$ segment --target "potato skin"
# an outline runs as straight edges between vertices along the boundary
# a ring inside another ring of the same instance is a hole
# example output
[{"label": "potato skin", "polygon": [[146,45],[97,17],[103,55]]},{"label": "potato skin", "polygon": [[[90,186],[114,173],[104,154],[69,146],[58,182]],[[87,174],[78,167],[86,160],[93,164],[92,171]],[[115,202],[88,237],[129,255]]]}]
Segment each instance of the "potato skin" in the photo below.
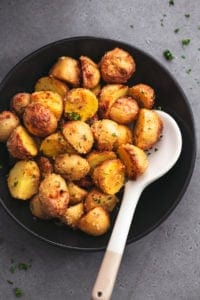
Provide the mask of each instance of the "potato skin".
[{"label": "potato skin", "polygon": [[107,232],[110,227],[110,219],[109,215],[106,210],[105,210],[101,207],[95,207],[95,208],[91,210],[80,219],[78,223],[78,228],[82,231],[90,235],[97,236],[103,235],[103,234]]},{"label": "potato skin", "polygon": [[31,103],[30,102],[31,94],[29,93],[22,92],[20,93],[15,94],[11,100],[11,109],[15,111],[15,112],[18,116],[22,116],[27,105]]},{"label": "potato skin", "polygon": [[44,155],[49,157],[54,158],[58,155],[63,153],[68,152],[68,146],[66,141],[64,138],[64,137],[61,132],[56,132],[49,135],[45,138],[43,139],[41,144],[40,146],[40,150]]},{"label": "potato skin", "polygon": [[132,76],[135,71],[136,65],[135,67],[135,62],[132,56],[126,51],[119,48],[112,49],[114,50],[109,51],[102,57],[100,65],[101,73],[102,77],[105,82],[112,83],[126,83],[131,76]]},{"label": "potato skin", "polygon": [[88,193],[84,203],[84,206],[87,212],[94,208],[99,206],[103,207],[106,211],[111,212],[115,207],[118,201],[118,198],[114,195],[109,195],[105,194],[98,190],[99,189],[94,188]]},{"label": "potato skin", "polygon": [[46,220],[50,218],[49,217],[44,211],[41,205],[38,194],[37,194],[33,196],[30,201],[29,205],[32,215],[40,219]]},{"label": "potato skin", "polygon": [[41,182],[41,183],[39,187],[39,198],[43,211],[49,216],[55,218],[62,216],[65,212],[67,208],[69,200],[69,194],[66,182],[65,181],[60,175],[54,173],[47,175]]},{"label": "potato skin", "polygon": [[69,89],[67,85],[63,82],[55,78],[47,76],[46,76],[39,78],[36,83],[34,88],[36,92],[41,91],[50,91],[54,92],[58,94],[63,98],[61,99],[65,99],[67,93]]},{"label": "potato skin", "polygon": [[34,140],[29,134],[23,126],[19,125],[14,129],[9,138],[7,141],[7,148],[11,156],[15,158],[22,159],[27,159],[35,157],[38,153],[37,145],[36,144]]},{"label": "potato skin", "polygon": [[37,158],[37,163],[39,167],[41,175],[42,179],[43,178],[49,174],[53,173],[53,165],[51,161],[46,157],[42,156],[41,156]]},{"label": "potato skin", "polygon": [[69,194],[69,204],[72,205],[76,204],[80,202],[84,202],[83,201],[87,195],[88,192],[87,191],[76,184],[72,182],[68,182],[68,186]]},{"label": "potato skin", "polygon": [[89,165],[86,159],[82,158],[80,155],[74,154],[61,154],[56,157],[54,167],[56,172],[60,174],[66,179],[72,181],[74,181],[79,180],[87,175],[90,169]]},{"label": "potato skin", "polygon": [[57,120],[54,114],[46,107],[40,103],[35,102],[37,103],[30,103],[26,108],[23,115],[23,119],[25,127],[27,128],[30,133],[36,136],[40,137],[44,137],[52,133],[56,130],[57,126]]},{"label": "potato skin", "polygon": [[38,192],[40,176],[40,172],[36,162],[29,160],[21,160],[16,163],[12,168],[9,173],[7,181],[9,190],[12,196],[13,197],[20,200],[27,200],[31,198],[32,196]]},{"label": "potato skin", "polygon": [[161,119],[157,113],[155,111],[143,108],[144,109],[140,109],[140,110],[137,121],[135,127],[133,131],[133,143],[138,147],[144,150],[146,150],[152,147],[159,139],[163,128],[163,124]]},{"label": "potato skin", "polygon": [[19,118],[13,113],[9,111],[4,111],[0,113],[0,142],[6,142],[14,129],[19,125]]},{"label": "potato skin", "polygon": [[121,160],[125,166],[126,168],[126,172],[129,179],[135,180],[141,175],[145,172],[148,166],[148,161],[146,153],[141,149],[133,145],[129,144],[124,144],[118,147],[118,154]]},{"label": "potato skin", "polygon": [[79,220],[80,220],[84,213],[84,207],[83,203],[78,203],[78,204],[68,207],[66,211],[62,217],[60,217],[61,222],[62,222],[67,225],[73,228],[76,228],[78,224]]},{"label": "potato skin", "polygon": [[83,87],[88,89],[92,89],[96,87],[99,84],[100,80],[100,72],[96,63],[86,56],[81,56],[80,58],[82,74],[83,83]]},{"label": "potato skin", "polygon": [[138,103],[139,107],[144,108],[150,109],[153,107],[155,99],[155,93],[153,89],[148,85],[140,83],[140,84],[135,85],[130,88],[129,89],[129,95],[135,99]]},{"label": "potato skin", "polygon": [[111,151],[96,151],[94,150],[88,154],[86,158],[90,166],[90,173],[92,174],[95,168],[99,165],[106,160],[110,159],[114,159],[117,158],[115,152]]}]

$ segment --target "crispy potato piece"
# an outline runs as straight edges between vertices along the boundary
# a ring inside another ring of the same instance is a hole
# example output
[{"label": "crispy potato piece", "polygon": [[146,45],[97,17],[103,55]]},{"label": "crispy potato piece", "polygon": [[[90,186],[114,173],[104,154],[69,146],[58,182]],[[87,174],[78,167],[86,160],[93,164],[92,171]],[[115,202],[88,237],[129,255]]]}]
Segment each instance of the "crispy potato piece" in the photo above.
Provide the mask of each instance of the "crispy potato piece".
[{"label": "crispy potato piece", "polygon": [[148,85],[140,83],[141,84],[134,85],[133,87],[129,88],[129,95],[135,99],[138,103],[138,104],[141,108],[145,108],[150,109],[153,107],[155,99],[155,93],[153,89]]},{"label": "crispy potato piece", "polygon": [[31,198],[32,196],[38,192],[40,176],[40,171],[36,163],[36,162],[29,160],[20,160],[22,161],[18,161],[10,171],[7,179],[8,185],[9,190],[12,196],[13,197],[20,200],[27,200]]},{"label": "crispy potato piece", "polygon": [[37,146],[33,138],[31,137],[23,126],[19,125],[14,129],[9,138],[7,141],[7,148],[12,157],[20,159],[28,159],[36,156],[38,152]]},{"label": "crispy potato piece", "polygon": [[94,140],[90,126],[86,123],[82,121],[67,121],[62,127],[62,132],[66,140],[71,147],[77,152],[81,154],[85,154],[89,152],[93,146]]},{"label": "crispy potato piece", "polygon": [[132,130],[131,132],[130,128],[124,125],[118,125],[118,130],[116,143],[115,143],[114,147],[115,151],[120,145],[128,143],[132,143],[133,139]]},{"label": "crispy potato piece", "polygon": [[95,168],[99,165],[106,160],[110,159],[114,159],[117,158],[115,152],[111,151],[93,151],[89,153],[86,158],[90,166],[90,173],[92,174]]},{"label": "crispy potato piece", "polygon": [[64,138],[64,137],[61,132],[57,132],[48,136],[44,139],[43,140],[40,147],[40,152],[41,150],[43,154],[49,157],[55,158],[58,155],[63,153],[68,152],[68,146],[66,141]]},{"label": "crispy potato piece", "polygon": [[82,216],[78,223],[78,228],[82,231],[90,235],[97,236],[103,235],[103,234],[107,232],[110,227],[110,217],[106,210],[105,210],[101,207],[95,207],[95,208],[91,210],[86,214]]},{"label": "crispy potato piece", "polygon": [[98,101],[94,93],[91,91],[87,89],[83,88],[77,88],[69,91],[67,95],[64,110],[65,115],[71,120],[77,120],[86,121],[95,115],[98,109]]},{"label": "crispy potato piece", "polygon": [[116,48],[110,51],[109,51],[102,57],[100,65],[101,73],[102,77],[105,82],[112,83],[126,83],[131,76],[132,76],[136,69],[135,62],[132,56],[126,51],[119,48]]},{"label": "crispy potato piece", "polygon": [[19,118],[13,113],[9,111],[4,111],[0,113],[0,142],[6,142],[14,129],[19,125]]},{"label": "crispy potato piece", "polygon": [[94,208],[99,206],[103,207],[106,211],[110,212],[114,209],[116,205],[119,200],[118,199],[115,195],[109,195],[105,194],[98,190],[99,189],[94,188],[93,190],[89,191],[89,192],[86,198],[84,205],[87,212]]},{"label": "crispy potato piece", "polygon": [[37,164],[38,164],[40,171],[42,179],[43,178],[49,174],[53,173],[53,165],[51,161],[46,157],[42,156],[40,156],[37,160]]},{"label": "crispy potato piece", "polygon": [[74,86],[75,87],[80,85],[80,78],[81,72],[79,64],[79,62],[75,59],[71,57],[65,56],[63,56],[58,59],[58,60],[53,66],[50,71],[49,75],[54,77],[62,81],[64,81]]},{"label": "crispy potato piece", "polygon": [[68,86],[63,82],[55,78],[49,76],[45,76],[38,79],[35,85],[34,89],[36,92],[41,91],[50,91],[54,92],[58,94],[63,98],[61,99],[65,99],[66,95],[69,90]]},{"label": "crispy potato piece", "polygon": [[127,86],[120,84],[108,84],[103,87],[100,93],[99,100],[99,113],[102,119],[103,118],[109,118],[109,116],[110,110],[112,106],[119,98],[124,97],[128,94],[128,86]]},{"label": "crispy potato piece", "polygon": [[98,97],[101,91],[101,86],[99,83],[97,86],[91,89],[91,90],[96,96],[97,97]]},{"label": "crispy potato piece", "polygon": [[127,176],[131,179],[136,180],[137,177],[143,174],[146,170],[148,166],[148,161],[146,153],[141,149],[133,145],[129,144],[124,144],[120,146],[119,145],[118,151],[117,151],[120,158],[124,165],[125,165],[126,169]]},{"label": "crispy potato piece", "polygon": [[112,120],[116,121],[119,124],[128,124],[135,120],[137,117],[139,111],[139,107],[136,101],[131,97],[122,97],[115,101],[115,102],[111,107],[109,112],[109,116]]},{"label": "crispy potato piece", "polygon": [[82,74],[83,83],[83,87],[88,89],[92,89],[96,87],[99,83],[100,79],[100,72],[98,68],[98,65],[88,57],[86,56],[81,56],[80,58]]},{"label": "crispy potato piece", "polygon": [[43,211],[49,216],[55,218],[62,216],[65,212],[67,208],[69,200],[69,194],[66,182],[65,181],[60,175],[54,173],[47,175],[41,182],[41,183],[39,187],[39,198]]},{"label": "crispy potato piece", "polygon": [[98,150],[102,151],[106,150],[111,151],[113,148],[117,140],[118,132],[118,124],[115,122],[111,120],[107,119],[102,119],[104,120],[99,120],[93,123],[91,127],[92,132],[94,136],[95,143]]},{"label": "crispy potato piece", "polygon": [[32,215],[40,219],[47,220],[45,219],[49,219],[49,217],[44,211],[41,205],[38,194],[34,196],[33,196],[30,201],[29,205]]},{"label": "crispy potato piece", "polygon": [[76,154],[61,154],[56,157],[54,168],[55,166],[55,171],[60,174],[66,179],[70,181],[77,180],[79,180],[87,175],[90,169],[89,162],[88,164],[87,160]]},{"label": "crispy potato piece", "polygon": [[76,204],[80,202],[84,202],[83,201],[87,195],[88,192],[74,183],[72,182],[68,182],[69,198],[69,204],[72,205]]},{"label": "crispy potato piece", "polygon": [[84,207],[83,203],[76,203],[78,204],[68,207],[64,215],[60,217],[61,222],[62,222],[67,225],[73,228],[76,228],[79,221],[83,215],[84,213]]},{"label": "crispy potato piece", "polygon": [[16,94],[15,94],[11,100],[11,109],[15,111],[15,112],[18,116],[22,116],[27,105],[30,103],[31,95],[30,93],[21,92]]},{"label": "crispy potato piece", "polygon": [[113,159],[111,160],[107,160],[103,162],[103,163],[96,167],[92,175],[92,177],[97,187],[99,187],[101,191],[107,194],[112,195],[116,194],[121,189],[124,184],[125,178],[125,168],[121,161],[118,159]]},{"label": "crispy potato piece", "polygon": [[31,94],[31,102],[36,103],[40,103],[49,109],[55,116],[58,121],[60,119],[63,112],[63,100],[61,96],[58,93],[50,91],[39,91]]},{"label": "crispy potato piece", "polygon": [[30,103],[26,108],[23,115],[23,119],[25,127],[27,128],[30,133],[34,135],[39,137],[43,137],[47,136],[55,131],[57,127],[57,120],[55,116],[50,110],[50,109],[40,103],[36,102],[34,103]]},{"label": "crispy potato piece", "polygon": [[161,119],[157,113],[155,111],[143,108],[144,109],[140,109],[140,110],[136,124],[133,133],[133,143],[138,147],[144,150],[146,150],[152,147],[159,139],[163,128],[163,124]]}]

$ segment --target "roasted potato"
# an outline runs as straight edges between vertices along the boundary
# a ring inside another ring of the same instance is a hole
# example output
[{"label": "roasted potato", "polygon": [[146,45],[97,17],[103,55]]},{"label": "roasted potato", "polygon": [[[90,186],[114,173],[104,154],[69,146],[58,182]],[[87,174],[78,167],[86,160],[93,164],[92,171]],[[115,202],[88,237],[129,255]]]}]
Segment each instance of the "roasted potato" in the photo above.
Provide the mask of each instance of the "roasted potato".
[{"label": "roasted potato", "polygon": [[115,101],[113,105],[112,105],[110,109],[109,114],[110,119],[114,120],[115,121],[119,124],[128,124],[134,121],[137,117],[139,111],[139,107],[136,101],[131,97],[122,97]]},{"label": "roasted potato", "polygon": [[115,122],[111,120],[107,119],[102,119],[104,120],[99,120],[93,123],[91,127],[92,132],[94,137],[96,148],[101,151],[107,150],[110,151],[112,150],[117,140],[118,132],[118,124]]},{"label": "roasted potato", "polygon": [[115,102],[117,100],[122,97],[125,97],[128,93],[128,86],[127,86],[120,84],[106,84],[102,89],[99,96],[99,113],[101,118],[109,118],[110,109]]},{"label": "roasted potato", "polygon": [[88,57],[86,56],[81,56],[80,58],[82,74],[83,87],[88,89],[92,89],[96,87],[99,83],[100,79],[100,72],[98,68],[98,65]]},{"label": "roasted potato", "polygon": [[89,191],[85,200],[84,205],[85,208],[87,212],[94,208],[99,206],[103,207],[106,211],[110,212],[114,209],[116,205],[119,200],[118,199],[115,195],[111,195],[105,194],[98,190],[99,189],[94,188],[93,190]]},{"label": "roasted potato", "polygon": [[155,93],[153,89],[148,85],[140,83],[140,84],[135,85],[130,88],[129,89],[129,95],[135,99],[138,103],[139,107],[144,108],[150,109],[153,107],[155,99]]},{"label": "roasted potato", "polygon": [[105,210],[101,207],[95,207],[86,214],[82,216],[77,225],[80,230],[90,235],[97,236],[99,236],[107,232],[110,227],[110,219],[109,215],[106,210]]},{"label": "roasted potato", "polygon": [[38,164],[40,171],[42,179],[43,178],[49,174],[53,173],[53,165],[51,161],[46,157],[42,156],[40,156],[39,158],[38,156],[37,163]]},{"label": "roasted potato", "polygon": [[31,198],[32,196],[38,192],[39,185],[40,175],[39,167],[37,166],[36,162],[29,160],[21,160],[16,163],[12,168],[9,173],[7,181],[9,190],[12,196],[13,197],[20,200],[27,200]]},{"label": "roasted potato", "polygon": [[91,91],[96,95],[94,96],[98,97],[101,91],[101,86],[99,83],[98,85],[91,89]]},{"label": "roasted potato", "polygon": [[54,166],[55,168],[55,172],[62,175],[65,179],[72,181],[77,180],[79,180],[87,175],[90,169],[89,163],[88,163],[86,159],[76,154],[61,154],[56,157]]},{"label": "roasted potato", "polygon": [[34,140],[29,134],[23,126],[19,125],[13,131],[7,141],[7,148],[11,156],[15,158],[22,159],[27,159],[32,158],[36,156],[38,152],[37,146]]},{"label": "roasted potato", "polygon": [[92,174],[95,168],[99,165],[106,160],[110,159],[114,159],[117,158],[115,152],[111,151],[93,151],[89,153],[86,158],[90,166],[90,173]]},{"label": "roasted potato", "polygon": [[159,139],[162,131],[163,125],[162,121],[158,114],[155,111],[143,108],[144,109],[140,109],[140,110],[136,124],[133,133],[133,143],[138,147],[144,150],[146,150],[152,147]]},{"label": "roasted potato", "polygon": [[54,173],[47,175],[41,182],[41,183],[39,187],[39,198],[43,211],[49,216],[55,218],[62,216],[66,211],[68,205],[69,199],[69,194],[66,182],[65,181],[60,175]]},{"label": "roasted potato", "polygon": [[45,137],[57,130],[57,120],[55,116],[50,110],[50,109],[40,103],[36,102],[35,103],[31,103],[26,107],[23,115],[23,119],[25,127],[27,128],[30,133],[36,136],[41,137]]},{"label": "roasted potato", "polygon": [[64,136],[65,139],[72,148],[77,152],[81,154],[85,154],[89,152],[93,146],[94,140],[92,132],[90,126],[86,123],[82,121],[67,121],[62,127],[62,132]]},{"label": "roasted potato", "polygon": [[131,144],[124,144],[118,147],[118,154],[121,160],[125,166],[126,168],[127,177],[133,180],[136,180],[138,176],[142,175],[146,170],[148,166],[148,161],[146,153],[141,149]]},{"label": "roasted potato", "polygon": [[83,201],[87,195],[88,192],[84,189],[80,187],[74,183],[72,182],[68,182],[68,186],[69,194],[69,204],[72,205],[76,204],[80,202],[84,202]]},{"label": "roasted potato", "polygon": [[29,204],[30,210],[33,216],[37,217],[37,218],[45,220],[50,218],[49,217],[45,212],[43,209],[39,199],[39,197],[37,193],[36,195],[34,195],[31,199]]},{"label": "roasted potato", "polygon": [[98,102],[97,98],[93,92],[87,89],[83,88],[77,88],[69,91],[67,95],[64,109],[64,113],[66,117],[70,120],[77,120],[86,121],[95,115],[98,109]]},{"label": "roasted potato", "polygon": [[135,71],[136,65],[135,67],[135,62],[133,58],[128,52],[124,50],[119,48],[116,48],[112,50],[107,52],[102,58],[100,64],[100,68],[102,77],[105,82],[112,83],[126,83],[131,76],[132,76]]},{"label": "roasted potato", "polygon": [[13,113],[9,111],[4,111],[0,113],[0,142],[6,142],[14,129],[19,125],[19,120],[17,116]]},{"label": "roasted potato", "polygon": [[130,128],[124,125],[118,125],[117,139],[115,144],[114,145],[114,150],[116,150],[120,145],[128,143],[132,143],[133,139],[133,137],[132,132]]},{"label": "roasted potato", "polygon": [[57,120],[59,120],[63,112],[63,100],[61,96],[58,93],[50,91],[39,91],[31,94],[31,102],[36,103],[40,103],[49,109],[55,116]]},{"label": "roasted potato", "polygon": [[65,56],[63,56],[58,59],[58,60],[53,66],[50,71],[49,75],[54,77],[60,80],[68,83],[75,87],[80,85],[80,78],[81,72],[79,64],[79,62],[75,59],[71,57]]},{"label": "roasted potato", "polygon": [[30,102],[31,94],[29,93],[22,92],[20,93],[15,94],[11,100],[11,108],[18,116],[22,116],[26,107]]},{"label": "roasted potato", "polygon": [[38,79],[36,83],[34,88],[36,92],[41,91],[50,91],[54,92],[58,94],[63,98],[61,99],[65,99],[65,98],[69,89],[67,85],[63,82],[55,78],[49,76],[45,76]]},{"label": "roasted potato", "polygon": [[83,215],[84,213],[84,207],[83,203],[78,203],[74,205],[67,208],[67,209],[63,216],[60,217],[61,222],[73,228],[76,228],[79,221]]},{"label": "roasted potato", "polygon": [[64,137],[61,132],[57,132],[50,135],[43,139],[41,144],[40,147],[40,151],[46,156],[54,158],[58,155],[63,153],[68,152],[68,146],[66,141]]},{"label": "roasted potato", "polygon": [[125,178],[125,168],[121,161],[118,159],[114,159],[110,160],[105,161],[94,169],[94,171],[92,175],[92,177],[96,185],[100,190],[106,194],[113,195],[117,193],[121,189],[124,184]]}]

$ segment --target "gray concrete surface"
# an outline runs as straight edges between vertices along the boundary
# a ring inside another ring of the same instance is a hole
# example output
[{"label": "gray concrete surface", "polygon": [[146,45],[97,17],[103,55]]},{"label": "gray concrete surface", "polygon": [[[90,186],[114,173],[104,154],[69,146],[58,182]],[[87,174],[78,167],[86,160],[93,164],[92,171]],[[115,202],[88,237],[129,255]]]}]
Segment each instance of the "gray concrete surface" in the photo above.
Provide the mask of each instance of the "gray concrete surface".
[{"label": "gray concrete surface", "polygon": [[[67,37],[86,35],[106,37],[117,39],[130,43],[144,50],[158,59],[178,80],[189,100],[194,113],[196,124],[197,137],[199,138],[200,112],[200,76],[200,2],[195,0],[174,0],[174,5],[169,5],[169,0],[151,0],[103,1],[93,0],[89,1],[67,0],[50,1],[0,0],[0,81],[15,63],[34,50],[50,42]],[[200,165],[198,148],[196,165],[192,179],[188,188],[179,205],[166,221],[150,234],[138,242],[127,246],[117,280],[112,299],[117,300],[200,300],[200,194],[199,187]],[[103,256],[103,252],[93,253],[86,253],[69,251],[51,246],[31,236],[14,222],[0,206],[0,299],[15,299],[13,288],[18,287],[22,288],[24,294],[22,299],[37,300],[71,299],[75,300],[90,299],[90,292]],[[27,262],[31,259],[31,268],[26,271],[16,271],[13,275],[10,271],[11,259],[17,262]],[[167,47],[176,55],[173,61],[169,62],[164,59],[162,53]],[[185,38],[190,38],[190,44],[183,49],[180,42]],[[179,33],[174,33],[175,28],[180,28]],[[187,69],[192,69],[188,75]],[[187,18],[184,14],[191,14]],[[12,280],[13,284],[7,282]]]}]

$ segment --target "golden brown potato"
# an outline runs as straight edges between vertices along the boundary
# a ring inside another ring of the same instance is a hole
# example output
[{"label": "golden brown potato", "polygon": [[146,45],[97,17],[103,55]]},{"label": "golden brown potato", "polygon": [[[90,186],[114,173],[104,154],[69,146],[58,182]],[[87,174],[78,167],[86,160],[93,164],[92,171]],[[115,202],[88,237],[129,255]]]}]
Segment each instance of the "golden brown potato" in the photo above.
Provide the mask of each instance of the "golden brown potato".
[{"label": "golden brown potato", "polygon": [[36,92],[39,91],[50,91],[54,92],[58,94],[63,98],[61,99],[65,99],[65,98],[69,89],[67,85],[63,82],[55,78],[47,76],[46,76],[38,79],[36,83],[34,88]]},{"label": "golden brown potato", "polygon": [[74,183],[72,182],[68,182],[69,198],[69,204],[72,205],[76,204],[80,202],[84,202],[83,201],[87,195],[88,192]]},{"label": "golden brown potato", "polygon": [[98,65],[88,57],[86,56],[81,56],[80,58],[82,74],[83,86],[84,88],[91,89],[95,88],[99,83],[100,79],[100,72],[98,68]]},{"label": "golden brown potato", "polygon": [[129,127],[128,127],[124,125],[118,125],[117,141],[116,142],[114,146],[115,151],[120,145],[128,143],[132,143],[133,139],[132,132]]},{"label": "golden brown potato", "polygon": [[79,180],[87,175],[90,169],[89,165],[87,161],[87,160],[76,154],[61,154],[56,157],[54,166],[55,168],[55,172],[62,175],[64,178],[70,181],[77,180]]},{"label": "golden brown potato", "polygon": [[13,109],[17,115],[22,116],[26,107],[30,102],[31,94],[29,93],[22,92],[14,95],[11,101],[11,109]]},{"label": "golden brown potato", "polygon": [[62,127],[62,132],[64,136],[64,137],[70,146],[77,152],[81,154],[85,154],[89,152],[93,146],[94,140],[92,132],[90,126],[86,123],[82,121],[67,121]]},{"label": "golden brown potato", "polygon": [[40,176],[40,172],[36,162],[29,160],[20,160],[22,161],[18,161],[10,171],[8,177],[7,182],[8,180],[8,187],[10,192],[12,196],[13,197],[20,200],[26,200],[30,199],[33,195],[37,193],[38,191]]},{"label": "golden brown potato", "polygon": [[127,86],[120,84],[106,84],[102,89],[100,93],[99,100],[99,113],[101,118],[109,118],[110,109],[115,102],[117,100],[122,97],[125,97],[128,93],[128,86]]},{"label": "golden brown potato", "polygon": [[153,89],[148,85],[140,83],[141,84],[134,85],[133,87],[129,88],[129,95],[135,99],[138,103],[138,104],[141,108],[145,108],[150,109],[153,107],[155,98],[155,93]]},{"label": "golden brown potato", "polygon": [[103,119],[95,122],[92,124],[91,129],[94,136],[95,144],[98,150],[102,151],[106,150],[111,151],[113,148],[117,140],[118,132],[118,124],[115,122],[111,120],[107,119]]},{"label": "golden brown potato", "polygon": [[131,97],[122,97],[115,101],[115,102],[111,107],[109,113],[109,117],[113,120],[117,122],[119,124],[128,124],[135,120],[137,117],[139,111],[139,107],[136,101]]},{"label": "golden brown potato", "polygon": [[78,228],[82,231],[90,235],[97,236],[99,236],[107,232],[110,227],[110,218],[108,212],[101,207],[95,207],[95,208],[91,210],[86,214],[82,216],[78,223]]},{"label": "golden brown potato", "polygon": [[53,165],[51,161],[46,157],[42,156],[40,156],[39,158],[38,156],[37,163],[38,164],[40,171],[42,179],[43,178],[49,174],[53,173]]},{"label": "golden brown potato", "polygon": [[103,163],[96,167],[92,175],[92,177],[97,187],[99,187],[101,191],[107,194],[112,195],[116,194],[121,189],[124,184],[125,176],[125,168],[121,161],[118,159],[113,159],[111,160],[107,160],[103,162]]},{"label": "golden brown potato", "polygon": [[54,77],[60,80],[68,83],[76,87],[80,85],[80,75],[81,73],[79,63],[77,60],[71,57],[65,56],[61,56],[51,69],[49,75]]},{"label": "golden brown potato", "polygon": [[13,113],[9,111],[4,111],[0,113],[0,142],[6,142],[14,129],[19,125],[19,120],[17,116]]},{"label": "golden brown potato", "polygon": [[57,126],[57,120],[54,114],[46,107],[40,103],[36,102],[34,103],[30,103],[26,108],[24,112],[23,117],[24,124],[30,133],[36,136],[40,137],[44,137],[52,133],[56,130]]},{"label": "golden brown potato", "polygon": [[109,195],[105,194],[98,190],[99,189],[94,188],[93,190],[89,191],[89,192],[86,198],[84,205],[87,212],[94,208],[99,206],[103,207],[106,211],[111,212],[115,207],[118,201],[118,198],[114,195]]},{"label": "golden brown potato", "polygon": [[83,215],[84,213],[84,207],[83,203],[78,203],[78,204],[68,207],[65,213],[62,217],[60,217],[61,222],[62,222],[67,225],[73,228],[76,228],[79,221]]},{"label": "golden brown potato", "polygon": [[98,109],[98,101],[94,93],[87,89],[83,88],[77,88],[69,91],[67,95],[64,110],[65,116],[70,120],[77,120],[86,121],[95,115]]},{"label": "golden brown potato", "polygon": [[102,77],[105,82],[112,83],[126,83],[131,76],[132,76],[135,71],[136,65],[135,67],[135,62],[132,56],[126,51],[119,48],[112,49],[114,50],[109,51],[102,57],[100,65],[101,73]]},{"label": "golden brown potato", "polygon": [[110,159],[114,159],[117,158],[115,152],[111,151],[93,151],[89,153],[86,158],[90,166],[90,173],[92,174],[95,168],[99,165],[106,160]]},{"label": "golden brown potato", "polygon": [[31,94],[31,102],[36,103],[40,103],[49,109],[55,116],[58,121],[60,119],[63,112],[63,100],[61,96],[58,93],[50,91],[39,91]]},{"label": "golden brown potato", "polygon": [[121,160],[125,166],[127,175],[130,179],[136,180],[138,176],[142,175],[146,170],[148,166],[148,161],[146,153],[141,149],[133,145],[129,144],[124,144],[118,147],[118,154]]},{"label": "golden brown potato", "polygon": [[162,131],[163,125],[162,121],[158,114],[155,111],[143,108],[144,109],[140,109],[140,110],[136,124],[133,133],[133,143],[138,147],[144,150],[146,150],[152,147],[159,139]]},{"label": "golden brown potato", "polygon": [[47,220],[45,219],[49,219],[49,217],[44,211],[41,205],[38,194],[34,196],[33,196],[30,201],[29,205],[32,215],[40,219]]},{"label": "golden brown potato", "polygon": [[68,146],[66,141],[64,138],[64,137],[61,132],[56,132],[44,138],[40,146],[40,152],[41,150],[43,154],[49,157],[55,158],[57,155],[62,154],[68,152]]},{"label": "golden brown potato", "polygon": [[91,89],[91,90],[96,96],[97,97],[98,97],[101,91],[101,86],[99,83],[97,86]]},{"label": "golden brown potato", "polygon": [[60,175],[54,173],[47,175],[41,182],[41,183],[39,187],[39,198],[43,211],[49,216],[55,218],[62,216],[65,212],[67,208],[69,200],[69,194],[66,182],[65,181]]},{"label": "golden brown potato", "polygon": [[36,156],[38,152],[37,146],[33,138],[31,137],[23,126],[19,125],[14,129],[9,138],[7,141],[7,148],[12,157],[20,159],[28,159]]}]

